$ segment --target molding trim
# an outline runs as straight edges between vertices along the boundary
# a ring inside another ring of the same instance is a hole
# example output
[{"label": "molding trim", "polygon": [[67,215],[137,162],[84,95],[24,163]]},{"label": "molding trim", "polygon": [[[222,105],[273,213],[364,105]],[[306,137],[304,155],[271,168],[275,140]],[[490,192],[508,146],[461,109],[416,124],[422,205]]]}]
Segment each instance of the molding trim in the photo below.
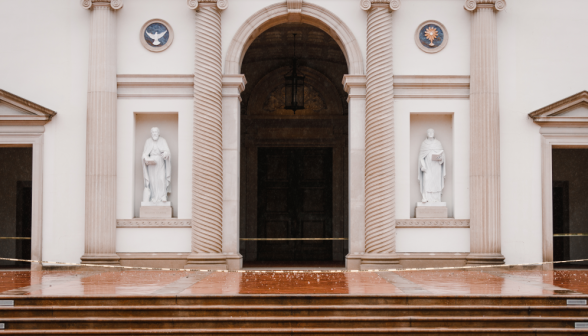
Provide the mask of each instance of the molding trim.
[{"label": "molding trim", "polygon": [[439,218],[437,219],[433,218],[433,219],[412,218],[410,219],[396,219],[396,227],[399,228],[470,228],[470,220],[468,219]]},{"label": "molding trim", "polygon": [[175,218],[167,219],[149,219],[139,218],[137,219],[117,219],[117,228],[192,228],[191,219],[179,219]]},{"label": "molding trim", "polygon": [[[11,147],[21,145],[25,145],[32,146],[33,150],[32,171],[32,206],[31,229],[31,259],[38,260],[42,260],[42,252],[43,214],[43,180],[44,130],[44,126],[28,127],[16,127],[0,127],[0,145]],[[31,263],[31,270],[42,270],[42,265],[38,263]]]},{"label": "molding trim", "polygon": [[0,115],[0,125],[29,126],[40,125],[44,125],[50,121],[57,113],[54,111],[34,103],[30,101],[6,91],[0,89],[0,104],[6,104],[11,108],[17,111],[22,111],[22,113],[6,114]]},{"label": "molding trim", "polygon": [[415,75],[396,75],[394,78],[394,98],[399,99],[469,99],[470,95],[470,76],[459,76],[449,75],[437,76]]},{"label": "molding trim", "polygon": [[588,117],[583,117],[579,116],[573,117],[566,117],[565,113],[581,107],[588,108],[588,91],[583,91],[563,99],[533,112],[529,113],[529,117],[533,120],[533,122],[543,127],[588,127]]},{"label": "molding trim", "polygon": [[[228,48],[224,58],[224,67],[223,74],[240,74],[241,62],[249,46],[255,39],[258,36],[266,30],[279,24],[290,22],[287,3],[284,1],[263,8],[251,16],[242,24],[233,37]],[[339,45],[346,57],[349,73],[353,75],[360,75],[365,74],[363,54],[354,35],[347,25],[338,17],[330,11],[318,5],[302,2],[302,11],[300,22],[312,25],[321,29],[330,35]]]},{"label": "molding trim", "polygon": [[119,74],[117,76],[118,98],[185,98],[194,99],[194,74]]}]

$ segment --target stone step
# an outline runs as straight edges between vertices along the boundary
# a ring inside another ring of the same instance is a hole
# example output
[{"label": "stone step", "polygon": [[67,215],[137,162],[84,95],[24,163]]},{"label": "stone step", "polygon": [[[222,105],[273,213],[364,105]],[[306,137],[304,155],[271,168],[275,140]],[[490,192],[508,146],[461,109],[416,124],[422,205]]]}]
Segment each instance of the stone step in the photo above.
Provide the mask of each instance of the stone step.
[{"label": "stone step", "polygon": [[546,328],[542,329],[530,328],[495,328],[479,329],[469,328],[465,329],[443,328],[321,328],[293,328],[257,329],[253,328],[243,329],[224,329],[144,329],[122,330],[118,329],[104,330],[88,330],[66,329],[42,330],[5,330],[0,333],[4,335],[101,335],[117,336],[128,335],[143,336],[164,334],[170,336],[197,335],[201,336],[214,335],[234,335],[245,336],[272,335],[276,336],[281,335],[287,336],[296,335],[304,336],[325,335],[335,336],[352,335],[402,335],[437,336],[441,335],[478,336],[501,336],[505,335],[528,336],[546,335],[553,336],[564,336],[572,334],[586,335],[586,330],[559,328]]},{"label": "stone step", "polygon": [[460,296],[450,295],[358,295],[336,294],[291,295],[285,294],[265,294],[261,295],[192,295],[148,296],[30,296],[2,296],[1,300],[14,300],[16,306],[120,306],[165,305],[215,306],[222,305],[229,306],[269,305],[278,306],[321,305],[392,305],[415,306],[478,306],[482,305],[495,306],[566,306],[567,299],[588,299],[588,295],[519,296],[489,295],[464,295]]},{"label": "stone step", "polygon": [[227,329],[260,328],[272,329],[277,328],[327,328],[338,329],[371,328],[463,328],[565,328],[574,329],[577,322],[588,323],[588,317],[424,317],[420,316],[402,317],[371,317],[367,316],[361,317],[338,316],[320,317],[272,317],[258,316],[256,317],[160,317],[106,318],[100,317],[66,318],[60,317],[38,318],[0,318],[0,323],[5,323],[5,330],[28,329],[48,330],[53,329],[91,329],[95,330],[108,329],[202,329],[229,328]]},{"label": "stone step", "polygon": [[285,305],[241,306],[201,306],[169,305],[156,305],[154,306],[11,306],[0,306],[0,314],[1,318],[18,317],[229,317],[266,316],[270,317],[287,316],[307,316],[311,317],[324,316],[452,316],[456,317],[475,316],[521,316],[588,317],[588,306],[420,306],[376,305],[347,305],[343,306],[333,305],[316,306],[310,305],[289,306]]}]

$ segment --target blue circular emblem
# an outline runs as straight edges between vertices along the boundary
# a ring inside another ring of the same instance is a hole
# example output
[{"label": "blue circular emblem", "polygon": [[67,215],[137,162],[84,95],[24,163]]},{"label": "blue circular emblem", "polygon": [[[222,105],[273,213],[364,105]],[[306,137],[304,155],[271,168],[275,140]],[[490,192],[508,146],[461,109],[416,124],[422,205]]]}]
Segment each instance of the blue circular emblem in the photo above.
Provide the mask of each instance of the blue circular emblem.
[{"label": "blue circular emblem", "polygon": [[163,24],[159,22],[155,22],[148,25],[144,30],[144,38],[146,43],[150,46],[156,48],[160,48],[166,45],[168,42],[170,35],[169,29]]},{"label": "blue circular emblem", "polygon": [[445,38],[445,33],[443,29],[438,25],[430,23],[423,26],[419,31],[418,38],[423,47],[430,49],[435,49],[442,45]]}]

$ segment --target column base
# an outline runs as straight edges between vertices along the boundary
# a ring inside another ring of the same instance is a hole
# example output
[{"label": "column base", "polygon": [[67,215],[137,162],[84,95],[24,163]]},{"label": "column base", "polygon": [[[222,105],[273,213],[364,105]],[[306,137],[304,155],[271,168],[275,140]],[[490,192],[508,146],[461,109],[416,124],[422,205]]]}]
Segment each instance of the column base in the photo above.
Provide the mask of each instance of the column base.
[{"label": "column base", "polygon": [[505,257],[501,254],[492,254],[474,253],[470,253],[466,258],[466,266],[485,265],[500,265],[504,264]]},{"label": "column base", "polygon": [[84,264],[107,265],[120,265],[120,261],[119,263],[120,257],[116,254],[84,254],[81,258],[82,263]]},{"label": "column base", "polygon": [[237,270],[242,268],[242,263],[243,257],[239,254],[207,253],[191,253],[187,258],[187,262],[185,266],[186,269],[220,270]]},{"label": "column base", "polygon": [[395,253],[389,254],[366,253],[362,254],[350,254],[346,256],[346,266],[348,270],[362,270],[385,269],[394,269],[401,268],[399,256]]}]

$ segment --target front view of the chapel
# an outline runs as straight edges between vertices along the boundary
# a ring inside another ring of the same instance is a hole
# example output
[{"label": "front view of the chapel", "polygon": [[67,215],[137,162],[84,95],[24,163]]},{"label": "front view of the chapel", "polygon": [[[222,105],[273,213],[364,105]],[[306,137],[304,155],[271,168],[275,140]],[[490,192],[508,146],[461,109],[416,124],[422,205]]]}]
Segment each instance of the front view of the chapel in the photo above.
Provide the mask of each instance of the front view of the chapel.
[{"label": "front view of the chapel", "polygon": [[588,47],[585,36],[588,1],[573,0],[0,0],[0,21],[3,27],[0,55],[0,257],[45,262],[0,261],[0,266],[25,266],[37,270],[56,266],[48,262],[217,270],[306,268],[345,268],[350,270],[535,263],[535,269],[543,262],[585,258],[588,252]]}]

